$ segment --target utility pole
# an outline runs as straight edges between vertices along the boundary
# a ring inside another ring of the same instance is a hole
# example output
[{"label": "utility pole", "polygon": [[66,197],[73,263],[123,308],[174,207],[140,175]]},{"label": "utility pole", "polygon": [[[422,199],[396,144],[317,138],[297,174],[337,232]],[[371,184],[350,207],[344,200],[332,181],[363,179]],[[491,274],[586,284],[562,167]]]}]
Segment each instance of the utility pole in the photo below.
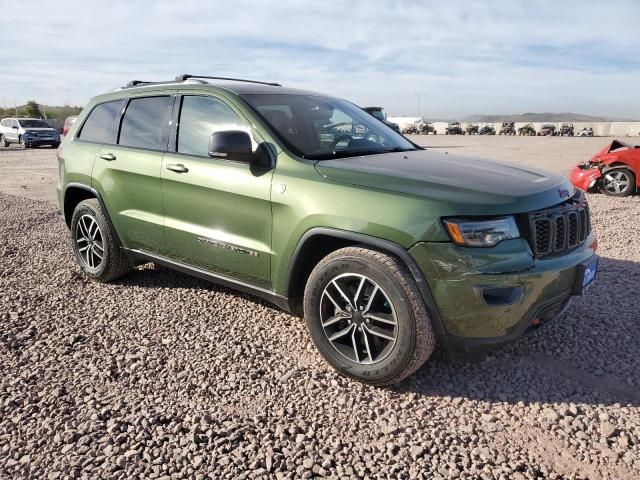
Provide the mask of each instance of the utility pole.
[{"label": "utility pole", "polygon": [[414,91],[414,95],[416,95],[417,99],[417,116],[420,117],[420,111],[421,97],[419,93],[415,92]]}]

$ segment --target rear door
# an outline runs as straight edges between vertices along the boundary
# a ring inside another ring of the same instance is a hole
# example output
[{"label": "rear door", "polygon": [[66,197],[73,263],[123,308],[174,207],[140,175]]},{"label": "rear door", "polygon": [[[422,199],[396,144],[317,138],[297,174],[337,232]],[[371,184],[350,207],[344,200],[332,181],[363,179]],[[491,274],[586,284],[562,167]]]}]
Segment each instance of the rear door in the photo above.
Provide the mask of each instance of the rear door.
[{"label": "rear door", "polygon": [[102,146],[95,161],[93,171],[93,186],[101,193],[118,234],[125,247],[150,252],[159,253],[165,249],[160,171],[162,164],[162,158],[167,144],[170,116],[175,96],[168,94],[149,95],[128,98],[116,123],[117,136],[115,144]]},{"label": "rear door", "polygon": [[245,130],[253,137],[254,149],[258,147],[257,132],[252,132],[247,120],[224,99],[213,96],[186,95],[176,100],[177,135],[164,159],[162,171],[163,199],[165,218],[165,231],[168,255],[175,260],[215,273],[263,287],[270,287],[271,233],[272,220],[270,196],[272,169],[257,169],[246,163],[208,158],[208,143],[212,132],[224,130]]}]

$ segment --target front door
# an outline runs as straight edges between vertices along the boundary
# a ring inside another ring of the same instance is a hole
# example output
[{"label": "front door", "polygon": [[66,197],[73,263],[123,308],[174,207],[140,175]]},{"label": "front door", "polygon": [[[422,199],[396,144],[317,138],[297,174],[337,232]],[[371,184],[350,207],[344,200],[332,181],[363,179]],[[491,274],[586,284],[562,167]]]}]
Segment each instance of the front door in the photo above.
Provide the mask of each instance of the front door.
[{"label": "front door", "polygon": [[175,101],[180,115],[177,124],[177,136],[173,150],[164,155],[162,171],[162,184],[167,252],[172,259],[213,273],[266,288],[270,287],[271,237],[272,220],[270,198],[272,169],[257,170],[247,163],[210,158],[208,154],[208,143],[212,132],[224,130],[242,130],[250,132],[246,122],[222,99],[211,96],[186,95]]}]

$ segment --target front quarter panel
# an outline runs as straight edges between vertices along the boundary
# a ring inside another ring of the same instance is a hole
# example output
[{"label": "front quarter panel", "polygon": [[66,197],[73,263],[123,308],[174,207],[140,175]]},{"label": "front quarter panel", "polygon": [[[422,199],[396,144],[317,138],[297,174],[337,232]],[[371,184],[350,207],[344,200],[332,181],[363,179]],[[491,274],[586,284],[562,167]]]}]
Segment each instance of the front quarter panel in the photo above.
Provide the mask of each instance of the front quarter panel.
[{"label": "front quarter panel", "polygon": [[314,162],[293,159],[284,152],[279,155],[277,168],[273,178],[272,196],[274,261],[272,268],[272,280],[277,293],[285,294],[287,273],[299,240],[309,230],[315,227],[324,227],[372,236],[393,242],[407,249],[420,240],[448,241],[448,237],[441,226],[440,217],[455,213],[448,206],[440,202],[423,198],[339,182],[323,177],[314,169]]}]

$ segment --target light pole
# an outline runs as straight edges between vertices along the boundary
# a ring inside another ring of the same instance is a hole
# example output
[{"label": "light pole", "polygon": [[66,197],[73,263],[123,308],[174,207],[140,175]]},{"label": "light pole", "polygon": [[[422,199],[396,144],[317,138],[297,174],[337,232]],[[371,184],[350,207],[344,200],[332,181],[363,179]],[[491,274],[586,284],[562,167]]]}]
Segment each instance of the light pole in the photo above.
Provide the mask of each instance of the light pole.
[{"label": "light pole", "polygon": [[414,96],[415,94],[417,98],[417,116],[420,117],[420,111],[421,95],[416,92],[414,92]]}]

